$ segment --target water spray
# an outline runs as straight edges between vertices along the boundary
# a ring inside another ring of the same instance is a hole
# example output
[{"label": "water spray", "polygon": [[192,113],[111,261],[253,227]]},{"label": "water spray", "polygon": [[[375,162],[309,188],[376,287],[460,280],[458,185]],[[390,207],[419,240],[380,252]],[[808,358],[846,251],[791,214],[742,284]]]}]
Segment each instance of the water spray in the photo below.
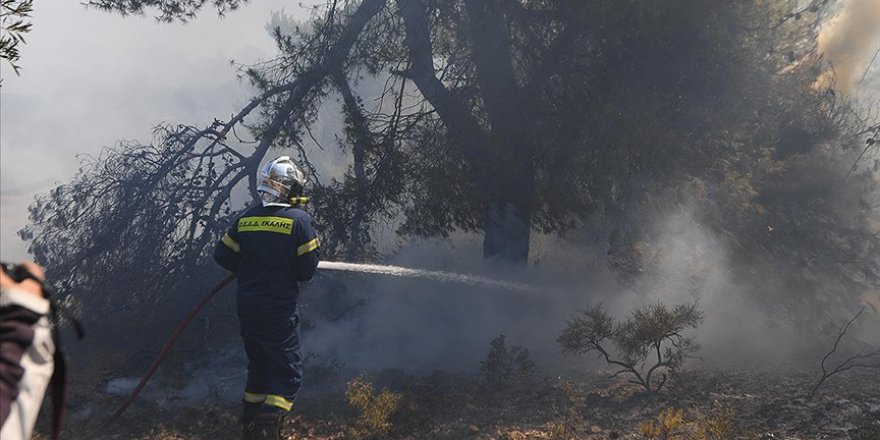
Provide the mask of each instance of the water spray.
[{"label": "water spray", "polygon": [[515,291],[525,293],[538,293],[539,289],[526,284],[504,281],[480,276],[450,272],[407,268],[398,266],[321,261],[318,265],[319,269],[338,271],[356,272],[370,274],[378,274],[398,277],[427,279],[444,282],[455,282],[498,289]]}]

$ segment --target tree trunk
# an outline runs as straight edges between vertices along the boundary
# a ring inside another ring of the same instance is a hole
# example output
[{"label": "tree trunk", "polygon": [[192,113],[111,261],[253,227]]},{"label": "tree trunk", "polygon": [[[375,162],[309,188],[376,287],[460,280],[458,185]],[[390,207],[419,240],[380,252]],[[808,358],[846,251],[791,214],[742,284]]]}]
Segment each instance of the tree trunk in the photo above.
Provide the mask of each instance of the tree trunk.
[{"label": "tree trunk", "polygon": [[516,81],[506,26],[506,18],[497,0],[465,0],[473,47],[473,59],[477,71],[478,85],[491,128],[489,151],[491,162],[482,168],[492,172],[493,178],[486,189],[490,197],[485,207],[484,230],[484,258],[525,266],[528,262],[531,212],[534,196],[533,144],[522,89]]},{"label": "tree trunk", "polygon": [[527,121],[516,84],[503,20],[495,3],[487,6],[482,0],[468,2],[468,6],[474,43],[474,57],[478,73],[480,90],[491,125],[490,133],[486,133],[466,103],[449,91],[436,76],[427,10],[422,0],[397,0],[405,28],[405,43],[409,51],[410,67],[406,73],[437,112],[472,171],[476,182],[484,193],[484,258],[525,266],[528,261],[531,207],[534,190],[534,174],[529,129],[523,122]]},{"label": "tree trunk", "polygon": [[485,258],[489,260],[518,265],[527,265],[529,255],[530,225],[527,220],[529,216],[528,212],[523,213],[513,204],[509,202],[490,202],[486,208],[484,227],[483,254]]},{"label": "tree trunk", "polygon": [[333,74],[333,78],[336,85],[343,98],[345,110],[349,117],[352,133],[352,140],[353,170],[355,179],[356,193],[354,212],[349,236],[350,240],[346,248],[346,255],[347,261],[352,261],[362,254],[370,240],[367,222],[368,189],[369,184],[366,172],[366,153],[371,140],[371,135],[367,122],[349,85],[344,73],[340,70]]}]

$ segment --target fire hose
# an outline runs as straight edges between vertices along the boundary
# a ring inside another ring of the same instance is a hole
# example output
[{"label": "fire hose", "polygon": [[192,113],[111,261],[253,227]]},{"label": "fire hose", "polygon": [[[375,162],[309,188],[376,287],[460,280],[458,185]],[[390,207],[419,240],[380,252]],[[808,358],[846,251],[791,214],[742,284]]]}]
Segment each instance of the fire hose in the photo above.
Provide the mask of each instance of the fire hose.
[{"label": "fire hose", "polygon": [[180,323],[165,343],[158,354],[145,373],[138,384],[112,416],[107,419],[85,438],[93,438],[110,424],[121,416],[121,415],[134,401],[151,378],[178,338],[193,319],[215,295],[219,292],[235,278],[235,274],[233,273],[227,276],[216,284],[199,302]]}]

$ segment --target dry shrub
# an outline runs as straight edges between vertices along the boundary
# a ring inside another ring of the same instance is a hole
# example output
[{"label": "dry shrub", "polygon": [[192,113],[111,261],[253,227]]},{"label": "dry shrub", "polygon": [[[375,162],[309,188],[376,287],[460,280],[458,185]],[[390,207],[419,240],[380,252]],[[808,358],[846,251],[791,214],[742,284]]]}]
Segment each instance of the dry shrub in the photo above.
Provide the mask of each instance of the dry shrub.
[{"label": "dry shrub", "polygon": [[678,432],[684,425],[684,411],[680,409],[668,408],[659,413],[656,419],[650,419],[639,425],[639,433],[647,439],[672,440],[685,439],[684,435]]},{"label": "dry shrub", "polygon": [[735,429],[735,414],[729,406],[719,404],[716,402],[714,410],[709,413],[705,413],[698,409],[694,409],[694,419],[691,421],[685,418],[685,413],[683,409],[668,408],[660,411],[657,417],[648,420],[639,425],[639,433],[646,439],[669,440],[728,440],[744,437]]},{"label": "dry shrub", "polygon": [[551,405],[551,410],[553,417],[546,425],[548,438],[552,440],[566,440],[578,437],[578,431],[577,426],[581,421],[577,415],[577,411],[574,407],[568,406],[561,408],[555,403]]},{"label": "dry shrub", "polygon": [[695,440],[726,440],[735,438],[735,419],[733,409],[729,406],[717,404],[716,402],[715,409],[712,414],[706,414],[697,409],[695,412],[695,421],[691,424],[694,432],[692,438]]},{"label": "dry shrub", "polygon": [[358,415],[350,432],[351,438],[362,439],[372,439],[385,437],[392,427],[391,418],[400,408],[402,395],[384,389],[377,394],[373,385],[363,373],[347,384],[345,395],[347,403],[358,410]]}]

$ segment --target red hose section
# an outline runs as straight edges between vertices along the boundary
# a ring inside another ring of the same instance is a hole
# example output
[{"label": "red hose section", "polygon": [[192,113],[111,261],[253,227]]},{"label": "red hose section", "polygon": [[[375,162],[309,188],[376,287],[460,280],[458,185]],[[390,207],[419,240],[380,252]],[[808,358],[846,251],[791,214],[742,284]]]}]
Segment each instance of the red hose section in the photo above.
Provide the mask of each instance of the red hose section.
[{"label": "red hose section", "polygon": [[233,272],[216,284],[189,313],[181,322],[166,342],[155,359],[150,366],[135,389],[129,395],[123,403],[112,416],[107,419],[90,434],[86,438],[91,439],[93,438],[121,415],[133,402],[148,382],[183,331],[193,319],[212,298],[235,278],[235,274]]}]

